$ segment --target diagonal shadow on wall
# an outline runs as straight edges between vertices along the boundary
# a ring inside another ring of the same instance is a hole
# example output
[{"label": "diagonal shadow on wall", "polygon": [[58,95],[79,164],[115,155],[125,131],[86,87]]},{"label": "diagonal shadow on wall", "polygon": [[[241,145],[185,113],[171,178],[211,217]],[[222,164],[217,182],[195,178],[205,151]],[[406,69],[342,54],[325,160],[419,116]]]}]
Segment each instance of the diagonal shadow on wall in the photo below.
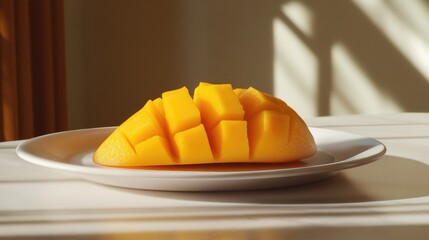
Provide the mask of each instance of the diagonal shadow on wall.
[{"label": "diagonal shadow on wall", "polygon": [[340,41],[345,45],[356,61],[356,63],[366,74],[379,91],[389,96],[405,111],[429,111],[429,105],[424,103],[429,93],[429,85],[428,81],[413,64],[409,62],[406,58],[363,12],[351,2],[334,0],[328,1],[302,1],[314,15],[314,37],[305,36],[289,18],[279,11],[277,12],[278,16],[315,55],[319,63],[318,82],[318,115],[327,115],[331,114],[330,103],[330,97],[333,90],[332,61],[331,50],[334,43]]}]

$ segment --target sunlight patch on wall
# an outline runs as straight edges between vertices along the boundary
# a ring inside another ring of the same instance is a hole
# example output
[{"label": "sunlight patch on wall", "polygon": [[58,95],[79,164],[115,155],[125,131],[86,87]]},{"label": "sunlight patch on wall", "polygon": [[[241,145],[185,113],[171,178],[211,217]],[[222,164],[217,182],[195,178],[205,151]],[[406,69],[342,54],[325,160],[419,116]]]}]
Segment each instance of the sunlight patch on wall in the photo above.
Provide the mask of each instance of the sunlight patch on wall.
[{"label": "sunlight patch on wall", "polygon": [[339,42],[333,45],[332,51],[333,71],[333,87],[330,102],[331,100],[331,114],[336,115],[341,115],[363,113],[372,113],[379,112],[382,108],[384,112],[401,111],[400,107],[396,104],[394,99],[390,98],[387,94],[383,94],[374,84],[372,80],[365,73],[356,63],[352,56],[344,45]]},{"label": "sunlight patch on wall", "polygon": [[390,0],[387,7],[393,11],[397,17],[401,19],[401,21],[414,31],[424,38],[427,43],[429,40],[429,32],[428,28],[429,16],[429,9],[427,5],[422,1],[416,1]]},{"label": "sunlight patch on wall", "polygon": [[[396,46],[406,59],[408,59],[419,72],[429,81],[429,38],[429,31],[427,27],[427,22],[429,19],[429,13],[420,1],[384,1],[364,0],[352,1],[378,28],[390,40],[392,44]],[[426,29],[422,32],[421,32],[423,21]],[[404,8],[403,4],[407,4],[407,8]],[[413,15],[415,11],[417,14]]]},{"label": "sunlight patch on wall", "polygon": [[314,18],[313,14],[311,12],[306,5],[305,5],[301,2],[292,1],[287,3],[282,6],[282,10],[283,14],[289,18],[299,29],[299,30],[310,39],[313,35],[314,29],[313,30],[314,23],[313,25]]},{"label": "sunlight patch on wall", "polygon": [[[280,16],[273,20],[274,67],[273,71],[274,95],[284,100],[291,106],[301,115],[305,117],[314,116],[317,114],[316,104],[317,88],[317,60],[315,56],[311,51],[291,28],[284,22]],[[290,9],[287,4],[282,8],[286,18],[291,20],[295,24],[295,20],[300,23],[294,26],[302,31],[300,35],[310,33],[311,28],[305,26],[305,24],[311,25],[311,19],[305,19],[311,15],[298,5],[293,4]]]}]

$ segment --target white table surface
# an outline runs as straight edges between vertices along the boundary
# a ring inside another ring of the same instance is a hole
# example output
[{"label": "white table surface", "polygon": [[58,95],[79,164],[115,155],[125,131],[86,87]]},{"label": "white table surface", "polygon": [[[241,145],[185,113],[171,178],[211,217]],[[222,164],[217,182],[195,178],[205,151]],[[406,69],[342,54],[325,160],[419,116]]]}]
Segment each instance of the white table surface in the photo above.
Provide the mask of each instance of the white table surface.
[{"label": "white table surface", "polygon": [[24,239],[38,237],[44,239],[287,239],[429,239],[429,113],[397,113],[387,114],[313,118],[306,120],[310,126],[326,128],[356,133],[377,139],[387,146],[387,153],[382,159],[367,165],[343,171],[327,180],[311,184],[288,188],[258,191],[199,193],[148,191],[126,189],[106,186],[86,181],[65,173],[37,166],[26,162],[17,157],[14,149],[19,142],[0,142],[0,238],[11,239]]}]

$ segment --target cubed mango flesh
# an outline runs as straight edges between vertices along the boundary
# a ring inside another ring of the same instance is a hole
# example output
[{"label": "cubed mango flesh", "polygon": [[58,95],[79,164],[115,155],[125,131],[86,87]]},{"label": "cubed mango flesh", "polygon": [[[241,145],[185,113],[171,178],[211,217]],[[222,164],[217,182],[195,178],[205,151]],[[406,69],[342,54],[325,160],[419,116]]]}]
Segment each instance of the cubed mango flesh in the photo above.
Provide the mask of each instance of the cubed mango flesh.
[{"label": "cubed mango flesh", "polygon": [[94,162],[106,166],[127,167],[165,165],[205,164],[213,163],[246,162],[283,162],[294,161],[309,157],[317,151],[314,140],[307,126],[300,116],[282,100],[253,88],[243,89],[239,88],[233,89],[230,84],[216,84],[202,83],[195,89],[193,99],[186,87],[162,93],[162,97],[146,103],[144,107],[129,118],[123,123],[99,146],[93,157]]},{"label": "cubed mango flesh", "polygon": [[257,162],[263,162],[267,161],[272,162],[280,162],[287,158],[286,151],[283,150],[287,148],[289,141],[289,124],[290,118],[288,115],[273,111],[267,110],[263,110],[255,115],[250,119],[248,120],[249,128],[249,134],[250,158],[251,160]]},{"label": "cubed mango flesh", "polygon": [[158,114],[160,121],[164,121],[165,123],[165,116],[163,102],[161,98],[158,98],[154,100],[153,103],[158,113]]},{"label": "cubed mango flesh", "polygon": [[174,135],[173,142],[174,148],[179,160],[183,164],[192,164],[209,163],[213,163],[213,157],[212,153],[206,132],[204,126],[201,124],[197,126],[178,133]]},{"label": "cubed mango flesh", "polygon": [[236,88],[233,90],[236,95],[238,96],[239,95],[245,91],[246,91],[246,89],[240,88]]},{"label": "cubed mango flesh", "polygon": [[249,146],[247,130],[247,122],[242,120],[222,120],[211,130],[209,134],[210,138],[210,142],[215,160],[219,162],[249,162]]},{"label": "cubed mango flesh", "polygon": [[154,106],[153,101],[149,100],[144,107],[134,114],[118,127],[120,131],[124,133],[132,145],[135,145],[142,141],[143,141],[153,136],[158,135],[164,136],[164,132],[162,124],[158,119],[159,119],[156,112],[154,112]]},{"label": "cubed mango flesh", "polygon": [[154,136],[136,145],[135,148],[136,154],[139,159],[144,159],[146,164],[143,164],[147,166],[154,165],[170,165],[175,164],[175,160],[170,149],[169,143],[164,137],[158,136]]},{"label": "cubed mango flesh", "polygon": [[251,87],[246,90],[242,90],[236,91],[236,95],[237,94],[245,112],[245,119],[249,119],[250,117],[263,110],[271,110],[279,112],[286,112],[287,104],[280,99]]},{"label": "cubed mango flesh", "polygon": [[243,120],[244,116],[244,111],[242,106],[237,96],[234,92],[232,86],[229,84],[211,84],[203,83],[198,86],[195,90],[194,95],[194,100],[197,106],[201,112],[201,120],[205,127],[209,131],[214,127],[222,120]]},{"label": "cubed mango flesh", "polygon": [[[250,157],[251,161],[260,162],[285,162],[294,161],[312,156],[316,153],[317,149],[314,139],[306,124],[300,116],[290,107],[280,99],[250,87],[244,91],[237,93],[245,111],[245,119],[248,123],[248,130],[250,150]],[[271,142],[270,138],[277,139],[275,145],[271,146],[267,142]],[[260,145],[264,147],[257,147]]]},{"label": "cubed mango flesh", "polygon": [[165,117],[168,129],[171,135],[173,135],[179,132],[195,127],[201,123],[201,119],[200,112],[189,93],[188,89],[185,87],[179,89],[163,93],[162,96],[163,105]]}]

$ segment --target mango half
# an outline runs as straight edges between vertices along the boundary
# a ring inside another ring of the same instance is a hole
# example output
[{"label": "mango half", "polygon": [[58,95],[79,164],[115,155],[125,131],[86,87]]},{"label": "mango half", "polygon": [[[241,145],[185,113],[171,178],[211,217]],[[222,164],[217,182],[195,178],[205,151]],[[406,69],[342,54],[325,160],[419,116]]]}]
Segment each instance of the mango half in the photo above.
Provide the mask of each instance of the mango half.
[{"label": "mango half", "polygon": [[233,89],[230,84],[218,84],[200,83],[192,97],[186,87],[162,93],[162,98],[150,100],[137,112],[120,125],[98,148],[93,156],[94,162],[101,165],[117,167],[128,167],[196,164],[249,162],[272,163],[291,162],[312,156],[317,151],[314,139],[305,123],[298,114],[283,101],[275,97],[251,87],[247,89]]}]

